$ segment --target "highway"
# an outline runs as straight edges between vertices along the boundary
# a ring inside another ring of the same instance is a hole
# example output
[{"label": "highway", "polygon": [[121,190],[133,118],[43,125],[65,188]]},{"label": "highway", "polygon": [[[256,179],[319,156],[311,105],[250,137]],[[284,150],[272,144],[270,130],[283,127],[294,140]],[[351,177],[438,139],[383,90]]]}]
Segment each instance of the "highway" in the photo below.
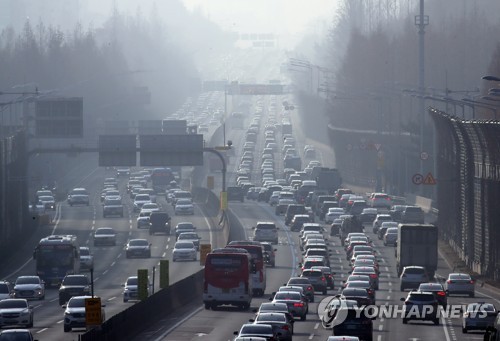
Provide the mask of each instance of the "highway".
[{"label": "highway", "polygon": [[[283,217],[277,217],[274,213],[274,209],[267,204],[248,200],[243,203],[231,202],[230,206],[244,228],[238,233],[240,238],[251,239],[253,232],[251,228],[258,221],[274,221],[279,227],[279,243],[276,254],[276,268],[267,268],[267,289],[264,297],[252,299],[251,311],[241,311],[231,308],[220,308],[216,311],[203,309],[200,301],[194,312],[185,312],[175,318],[175,324],[167,324],[164,329],[142,334],[149,339],[162,340],[232,340],[234,331],[239,330],[240,326],[254,316],[253,309],[257,309],[262,302],[268,302],[269,297],[292,276],[296,275],[301,257],[296,232],[290,232],[283,222]],[[373,324],[373,340],[447,340],[482,340],[482,332],[469,332],[469,334],[462,334],[460,318],[441,318],[440,325],[435,325],[429,322],[411,321],[405,326],[398,314],[395,318],[376,318]],[[376,294],[376,305],[402,305],[401,298],[405,298],[408,292],[401,292],[399,286],[400,282],[395,269],[394,247],[384,245],[371,230],[371,226],[366,226],[365,231],[373,241],[378,254],[380,265],[380,287]],[[333,332],[323,328],[317,314],[318,302],[325,297],[317,293],[315,303],[310,303],[306,322],[296,321],[295,326],[294,340],[325,340]],[[338,237],[327,237],[330,241],[332,270],[335,274],[335,290],[329,290],[328,295],[338,294],[339,283],[347,278],[350,267],[345,257],[345,252]],[[448,298],[448,304],[466,304],[480,301],[493,302],[498,307],[500,303],[498,292],[490,292],[476,285],[476,298],[454,296]],[[330,148],[321,143],[313,143],[320,152],[319,159],[327,166],[334,166],[334,156]],[[304,144],[310,144],[315,138],[308,138],[300,133],[300,125],[294,122],[294,133],[298,140],[297,150],[301,150]],[[452,271],[452,267],[440,256],[437,278],[443,279]],[[243,134],[238,131],[231,131],[229,137],[238,147],[244,143]],[[235,177],[234,171],[238,166],[237,160],[228,167],[233,172],[228,178],[234,181]],[[256,172],[251,179],[257,184],[260,175]],[[262,149],[262,128],[257,146]],[[275,153],[275,161],[282,157],[280,153]],[[254,153],[257,161],[259,158],[259,149]],[[283,98],[277,98],[276,103],[280,104]],[[264,114],[262,122],[266,122]],[[291,119],[297,118],[296,113]],[[278,169],[283,170],[281,165]]]}]

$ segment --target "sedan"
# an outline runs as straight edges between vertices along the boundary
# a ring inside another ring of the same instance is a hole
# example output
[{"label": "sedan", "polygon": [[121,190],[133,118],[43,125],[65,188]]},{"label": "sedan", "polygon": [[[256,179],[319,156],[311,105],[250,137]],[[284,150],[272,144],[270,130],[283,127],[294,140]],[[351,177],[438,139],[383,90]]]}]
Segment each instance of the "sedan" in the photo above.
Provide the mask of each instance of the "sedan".
[{"label": "sedan", "polygon": [[379,288],[379,280],[378,275],[376,271],[373,267],[355,267],[352,272],[351,274],[356,275],[368,275],[370,278],[371,286],[376,290],[380,289]]},{"label": "sedan", "polygon": [[181,233],[188,232],[195,232],[196,228],[191,222],[180,222],[176,225],[175,230],[176,238],[178,238]]},{"label": "sedan", "polygon": [[[136,276],[130,276],[132,277],[128,277],[126,281],[122,286],[124,288],[123,295],[123,302],[125,303],[129,301],[130,300],[136,300],[139,298],[138,295],[138,277]],[[151,285],[148,280],[148,297],[151,291]]]},{"label": "sedan", "polygon": [[116,233],[113,228],[109,227],[102,227],[95,230],[93,241],[94,245],[94,246],[103,245],[111,245],[115,246],[116,244]]},{"label": "sedan", "polygon": [[199,251],[200,239],[201,239],[196,232],[183,232],[179,234],[178,241],[190,241],[194,244],[197,251]]},{"label": "sedan", "polygon": [[279,341],[284,340],[291,341],[293,332],[293,325],[294,321],[289,321],[284,313],[259,313],[255,318],[248,321],[257,324],[268,324],[272,326],[274,334],[279,336]]},{"label": "sedan", "polygon": [[14,298],[36,299],[43,300],[45,297],[45,283],[41,280],[39,276],[21,276],[17,278],[17,279],[14,285]]},{"label": "sedan", "polygon": [[149,195],[147,194],[137,194],[134,199],[133,208],[134,212],[140,212],[144,204],[152,202],[151,201],[151,199]]},{"label": "sedan", "polygon": [[24,326],[27,328],[32,328],[33,326],[34,317],[33,309],[28,303],[27,299],[5,299],[0,302],[0,327],[7,326]]},{"label": "sedan", "polygon": [[35,341],[31,332],[27,329],[8,329],[6,330],[0,331],[0,341],[17,341],[15,340],[24,341]]},{"label": "sedan", "polygon": [[189,241],[179,241],[175,243],[174,248],[172,254],[172,261],[174,262],[178,260],[189,260],[196,261],[197,259],[197,251],[195,246],[193,242]]},{"label": "sedan", "polygon": [[125,250],[126,248],[126,258],[137,257],[141,257],[150,258],[151,256],[151,245],[152,245],[148,240],[144,239],[131,239],[127,244]]},{"label": "sedan", "polygon": [[274,296],[272,300],[273,303],[285,303],[287,306],[290,313],[295,317],[300,317],[301,321],[305,321],[308,311],[308,303],[306,298],[298,292],[294,291],[278,291]]},{"label": "sedan", "polygon": [[[85,300],[88,298],[92,298],[92,296],[76,296],[71,298],[67,304],[62,306],[63,309],[65,309],[64,314],[63,326],[64,332],[70,332],[74,328],[86,328],[86,323]],[[101,303],[101,321],[104,322],[105,318],[105,313],[103,308],[105,305]]]},{"label": "sedan", "polygon": [[175,215],[182,215],[186,214],[187,215],[194,215],[194,206],[191,200],[189,199],[178,199],[176,202],[174,210]]},{"label": "sedan", "polygon": [[475,297],[475,283],[469,274],[461,273],[450,273],[445,285],[445,288],[448,295],[453,294],[466,294],[470,297]]},{"label": "sedan", "polygon": [[309,279],[307,278],[295,277],[291,277],[286,285],[287,286],[299,286],[303,288],[305,297],[307,297],[308,301],[310,302],[314,302],[314,289]]},{"label": "sedan", "polygon": [[447,305],[447,296],[442,284],[438,283],[434,283],[430,282],[432,283],[421,283],[418,288],[419,291],[423,291],[430,292],[434,293],[439,305],[443,306],[445,309]]},{"label": "sedan", "polygon": [[489,327],[493,327],[495,325],[495,321],[498,312],[494,305],[489,303],[472,303],[467,306],[466,310],[463,315],[462,328],[462,332],[466,333],[470,330],[485,330]]},{"label": "sedan", "polygon": [[94,264],[93,260],[93,256],[90,251],[89,247],[80,247],[80,268],[81,270],[88,269],[93,269],[93,264]]},{"label": "sedan", "polygon": [[253,337],[261,337],[268,341],[275,341],[279,340],[278,336],[274,334],[272,326],[268,324],[244,324],[241,328],[239,332],[234,330],[234,334],[239,338],[244,338],[248,340],[249,338],[253,339]]}]

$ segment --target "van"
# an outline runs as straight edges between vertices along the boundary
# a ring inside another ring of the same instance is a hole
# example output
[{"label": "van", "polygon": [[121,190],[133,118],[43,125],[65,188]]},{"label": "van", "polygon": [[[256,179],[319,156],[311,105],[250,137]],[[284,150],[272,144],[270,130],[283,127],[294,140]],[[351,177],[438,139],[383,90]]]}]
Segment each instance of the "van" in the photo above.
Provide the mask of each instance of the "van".
[{"label": "van", "polygon": [[404,223],[409,223],[424,224],[424,213],[422,209],[418,206],[406,206],[402,212],[401,215],[401,222]]},{"label": "van", "polygon": [[289,205],[285,214],[285,225],[287,225],[288,226],[295,215],[304,214],[308,214],[308,212],[306,210],[304,205],[297,204],[295,205]]},{"label": "van", "polygon": [[270,242],[273,244],[278,244],[278,232],[275,223],[271,222],[258,222],[256,226],[254,227],[255,231],[254,232],[254,236],[253,240],[255,241],[264,242]]}]

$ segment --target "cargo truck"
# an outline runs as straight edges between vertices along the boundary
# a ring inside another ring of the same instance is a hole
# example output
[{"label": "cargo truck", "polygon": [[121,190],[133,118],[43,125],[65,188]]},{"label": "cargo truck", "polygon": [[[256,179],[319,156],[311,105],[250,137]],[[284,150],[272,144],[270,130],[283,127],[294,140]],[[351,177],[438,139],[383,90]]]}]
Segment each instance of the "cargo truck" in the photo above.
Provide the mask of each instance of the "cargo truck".
[{"label": "cargo truck", "polygon": [[399,229],[396,247],[396,264],[398,276],[400,276],[404,267],[409,266],[421,266],[425,268],[430,278],[433,278],[437,269],[438,257],[438,227],[428,224],[399,224],[398,229]]},{"label": "cargo truck", "polygon": [[331,194],[341,187],[342,180],[340,174],[338,170],[334,168],[320,167],[313,167],[311,174],[311,179],[316,180],[317,188],[320,189],[327,190]]}]

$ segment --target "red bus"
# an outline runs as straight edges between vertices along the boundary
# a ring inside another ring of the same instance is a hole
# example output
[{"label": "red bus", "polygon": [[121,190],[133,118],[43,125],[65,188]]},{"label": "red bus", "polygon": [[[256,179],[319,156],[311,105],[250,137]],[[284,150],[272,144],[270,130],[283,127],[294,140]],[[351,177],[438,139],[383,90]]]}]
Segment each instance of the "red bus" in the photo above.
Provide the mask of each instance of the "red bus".
[{"label": "red bus", "polygon": [[229,248],[215,250],[207,255],[205,262],[204,275],[204,284],[203,301],[206,309],[214,309],[219,305],[229,304],[237,306],[245,310],[249,308],[252,298],[252,282],[251,278],[252,264],[251,256],[246,250],[242,249]]},{"label": "red bus", "polygon": [[247,250],[250,254],[252,258],[255,267],[255,271],[252,275],[252,279],[253,293],[256,296],[263,296],[265,292],[266,288],[266,270],[264,258],[264,251],[263,247],[260,242],[254,241],[231,241],[227,247],[234,248],[241,248]]}]

